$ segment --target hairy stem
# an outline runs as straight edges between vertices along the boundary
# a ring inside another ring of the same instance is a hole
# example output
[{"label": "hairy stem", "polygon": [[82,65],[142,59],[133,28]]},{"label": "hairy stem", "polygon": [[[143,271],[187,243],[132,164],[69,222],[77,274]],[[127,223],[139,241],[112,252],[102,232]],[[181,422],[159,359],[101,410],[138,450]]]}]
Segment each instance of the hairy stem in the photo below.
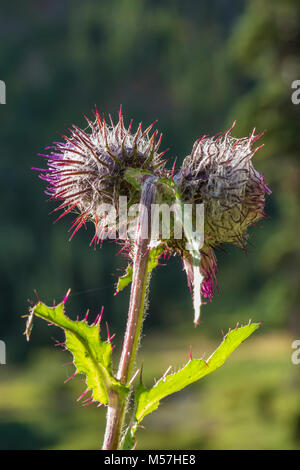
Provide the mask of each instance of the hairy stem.
[{"label": "hairy stem", "polygon": [[[155,178],[150,176],[144,181],[140,203],[140,209],[137,224],[137,229],[134,250],[133,272],[127,324],[120,361],[117,378],[124,384],[128,384],[132,374],[139,345],[143,321],[145,304],[146,300],[148,283],[149,241],[151,234],[151,206],[155,199]],[[119,446],[129,396],[123,398],[115,394],[111,398],[107,413],[107,421],[103,447],[104,450],[116,450]]]}]

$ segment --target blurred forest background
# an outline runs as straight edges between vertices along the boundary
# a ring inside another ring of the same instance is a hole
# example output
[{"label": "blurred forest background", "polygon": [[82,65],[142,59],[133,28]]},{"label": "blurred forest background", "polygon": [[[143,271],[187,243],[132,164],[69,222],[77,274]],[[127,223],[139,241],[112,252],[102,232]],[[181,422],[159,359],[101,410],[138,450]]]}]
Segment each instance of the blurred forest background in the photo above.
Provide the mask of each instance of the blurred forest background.
[{"label": "blurred forest background", "polygon": [[[0,449],[91,449],[100,447],[106,411],[93,405],[84,408],[74,400],[85,389],[80,377],[63,384],[72,371],[69,355],[55,348],[53,338],[62,338],[58,330],[36,320],[30,344],[23,337],[27,298],[34,298],[33,288],[46,303],[61,300],[68,288],[73,288],[67,310],[70,316],[83,315],[87,309],[95,316],[104,304],[105,320],[120,343],[125,326],[129,291],[113,296],[115,283],[125,266],[125,260],[116,255],[118,247],[109,241],[95,251],[89,245],[94,229],[89,226],[68,243],[72,215],[54,225],[53,204],[46,202],[45,185],[30,168],[44,166],[43,158],[37,156],[73,123],[85,127],[83,113],[91,117],[94,105],[115,117],[122,103],[126,123],[143,121],[144,125],[158,119],[158,127],[164,135],[162,147],[169,148],[170,168],[176,156],[179,165],[199,136],[224,131],[237,119],[234,136],[247,136],[254,126],[259,131],[267,130],[261,141],[266,145],[253,157],[256,168],[264,173],[273,193],[267,198],[266,211],[269,217],[252,230],[248,256],[231,246],[218,253],[220,295],[202,309],[202,324],[194,330],[192,304],[180,260],[175,258],[155,270],[152,281],[149,311],[144,327],[144,343],[138,361],[144,360],[145,383],[150,384],[151,376],[159,377],[170,364],[180,368],[186,361],[191,343],[195,357],[208,356],[221,339],[221,331],[235,326],[236,322],[263,321],[261,330],[240,347],[224,367],[202,381],[167,400],[145,422],[146,429],[138,433],[138,447],[151,449],[295,449],[300,447],[300,366],[291,364],[292,341],[300,338],[299,301],[300,222],[299,218],[300,166],[300,106],[291,103],[292,82],[300,77],[300,4],[298,0],[164,0],[50,0],[13,1],[1,3],[0,30],[1,45],[0,52],[1,76],[7,86],[7,105],[0,105],[1,171],[0,289],[1,295],[0,337],[7,345],[7,365],[0,365]],[[116,347],[115,364],[120,349]]]}]

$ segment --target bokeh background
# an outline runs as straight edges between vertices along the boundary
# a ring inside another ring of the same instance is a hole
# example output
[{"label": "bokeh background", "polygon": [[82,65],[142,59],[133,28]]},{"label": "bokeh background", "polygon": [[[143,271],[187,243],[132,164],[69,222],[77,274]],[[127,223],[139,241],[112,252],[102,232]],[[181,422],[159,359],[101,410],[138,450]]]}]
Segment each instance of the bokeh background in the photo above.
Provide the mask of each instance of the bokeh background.
[{"label": "bokeh background", "polygon": [[180,165],[197,137],[226,130],[236,119],[235,136],[247,136],[253,127],[266,132],[262,140],[266,146],[254,156],[254,165],[264,173],[273,193],[267,200],[266,211],[269,217],[252,230],[248,256],[231,246],[218,253],[220,295],[204,307],[201,326],[194,330],[192,304],[180,259],[171,259],[153,273],[148,315],[144,327],[144,341],[138,363],[144,362],[144,380],[149,386],[171,364],[178,368],[187,361],[191,343],[195,357],[208,356],[222,339],[221,331],[235,326],[236,322],[263,321],[261,329],[237,350],[225,366],[200,382],[164,401],[158,410],[145,420],[146,429],[138,433],[138,447],[152,449],[295,449],[300,447],[300,367],[291,363],[292,341],[300,339],[299,298],[300,243],[299,196],[300,106],[291,102],[291,83],[300,77],[300,4],[298,0],[164,0],[69,0],[17,0],[0,4],[1,79],[6,82],[8,104],[0,106],[1,170],[0,290],[1,295],[0,338],[7,343],[7,365],[0,365],[0,449],[93,449],[101,447],[106,411],[93,405],[84,408],[75,401],[85,387],[80,378],[63,383],[73,370],[70,356],[54,347],[54,338],[60,340],[60,332],[40,321],[35,322],[31,342],[27,343],[23,334],[28,298],[34,298],[33,289],[48,303],[61,300],[68,288],[73,288],[67,310],[70,316],[83,315],[88,307],[94,318],[104,304],[105,319],[116,336],[115,365],[126,320],[129,290],[113,297],[117,276],[123,272],[125,260],[116,255],[118,247],[109,241],[95,251],[88,246],[94,231],[90,225],[69,242],[70,215],[54,225],[53,205],[45,200],[45,185],[30,168],[43,165],[39,154],[73,123],[85,127],[83,113],[91,117],[94,105],[115,118],[122,103],[127,126],[132,116],[136,126],[141,119],[145,125],[156,119],[163,134],[163,147],[169,148],[170,168],[176,156]]}]

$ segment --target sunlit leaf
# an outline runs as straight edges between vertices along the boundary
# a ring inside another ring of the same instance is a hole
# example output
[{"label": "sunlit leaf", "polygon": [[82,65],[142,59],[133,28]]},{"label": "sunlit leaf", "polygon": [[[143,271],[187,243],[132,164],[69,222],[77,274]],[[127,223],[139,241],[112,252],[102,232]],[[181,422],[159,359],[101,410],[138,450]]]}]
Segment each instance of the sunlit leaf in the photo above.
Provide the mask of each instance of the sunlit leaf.
[{"label": "sunlit leaf", "polygon": [[102,341],[100,337],[100,323],[89,325],[86,320],[74,321],[66,316],[64,310],[64,301],[54,307],[49,307],[39,301],[31,310],[26,327],[26,335],[28,340],[31,332],[33,319],[36,316],[42,318],[51,324],[58,326],[64,330],[66,339],[65,346],[73,354],[74,365],[76,369],[75,374],[81,373],[85,375],[87,387],[92,393],[92,399],[107,405],[109,402],[110,391],[114,390],[121,394],[128,394],[128,388],[122,385],[114,378],[111,367],[111,356],[112,348],[109,341]]},{"label": "sunlit leaf", "polygon": [[248,325],[229,331],[216,351],[207,360],[197,359],[192,359],[179,371],[161,378],[151,389],[147,389],[143,384],[139,385],[136,392],[136,407],[135,418],[139,424],[144,417],[153,411],[158,407],[161,400],[165,397],[181,390],[190,384],[197,381],[220,367],[236,348],[259,327],[259,323],[253,323]]}]

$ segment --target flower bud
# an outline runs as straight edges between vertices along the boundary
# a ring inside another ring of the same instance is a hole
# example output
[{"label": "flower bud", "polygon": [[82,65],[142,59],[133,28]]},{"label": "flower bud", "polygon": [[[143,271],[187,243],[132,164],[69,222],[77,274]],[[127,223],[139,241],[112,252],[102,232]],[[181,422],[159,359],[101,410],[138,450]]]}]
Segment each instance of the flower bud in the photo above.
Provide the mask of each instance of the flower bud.
[{"label": "flower bud", "polygon": [[258,172],[254,167],[251,160],[253,156],[262,146],[256,148],[252,147],[262,134],[256,135],[252,132],[249,137],[237,139],[230,135],[231,127],[225,134],[211,138],[206,136],[196,141],[190,155],[186,157],[179,173],[175,177],[183,198],[184,202],[204,203],[205,213],[205,239],[208,246],[214,247],[224,243],[231,243],[245,249],[246,230],[249,226],[257,222],[264,217],[265,193],[271,192],[265,183],[264,175]]}]

